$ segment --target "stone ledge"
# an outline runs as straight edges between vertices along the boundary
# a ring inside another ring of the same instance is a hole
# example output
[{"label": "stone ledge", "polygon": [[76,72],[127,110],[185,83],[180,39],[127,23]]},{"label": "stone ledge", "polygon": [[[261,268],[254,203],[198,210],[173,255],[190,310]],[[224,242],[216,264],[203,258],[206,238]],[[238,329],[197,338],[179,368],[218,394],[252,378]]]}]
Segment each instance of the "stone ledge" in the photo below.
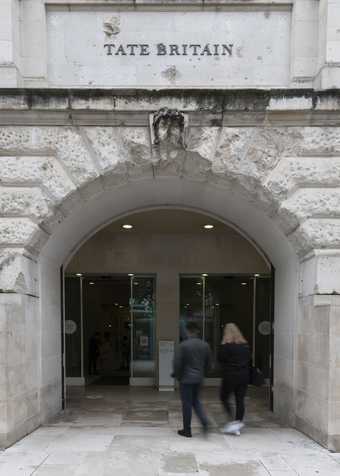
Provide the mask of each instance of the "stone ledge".
[{"label": "stone ledge", "polygon": [[[284,10],[292,8],[294,0],[272,0],[269,2],[265,0],[106,0],[105,5],[106,7],[123,6],[138,6],[142,7],[145,6],[149,7],[151,6],[179,8],[185,6],[196,6],[202,8],[208,9],[217,5],[220,7],[229,8],[241,8],[242,10],[253,9],[267,9],[271,10],[284,9]],[[45,0],[45,3],[49,9],[61,8],[66,7],[72,10],[79,8],[80,3],[79,0]],[[81,7],[97,5],[103,6],[103,0],[82,0]]]},{"label": "stone ledge", "polygon": [[[340,110],[340,90],[336,89],[325,91],[318,91],[311,89],[201,89],[180,88],[171,89],[119,89],[99,88],[95,89],[75,88],[71,89],[61,88],[0,88],[0,107],[5,110],[16,109],[19,101],[21,109],[23,101],[26,110],[43,109],[93,109],[97,101],[98,104],[96,110],[108,110],[109,105],[113,111],[124,110],[137,110],[152,111],[159,101],[171,103],[171,107],[181,106],[182,110],[201,111],[212,111],[231,110],[236,111],[299,110],[303,102],[303,109],[316,110]],[[295,103],[295,108],[291,105]]]},{"label": "stone ledge", "polygon": [[[286,126],[293,127],[340,127],[340,113],[336,111],[295,111],[287,112],[283,111],[267,112],[230,112],[218,113],[194,112],[188,113],[190,127],[223,127],[282,127]],[[123,112],[103,111],[87,111],[81,110],[68,112],[64,111],[48,110],[33,111],[5,110],[0,111],[0,126],[88,126],[137,127],[149,127],[149,111],[127,111]],[[152,111],[158,110],[155,106]]]},{"label": "stone ledge", "polygon": [[111,90],[107,89],[87,90],[47,89],[0,89],[0,125],[94,125],[131,126],[136,127],[149,125],[149,114],[163,107],[168,107],[188,113],[190,127],[205,126],[281,126],[285,125],[296,126],[340,126],[340,90],[317,92],[310,90],[187,90]]}]

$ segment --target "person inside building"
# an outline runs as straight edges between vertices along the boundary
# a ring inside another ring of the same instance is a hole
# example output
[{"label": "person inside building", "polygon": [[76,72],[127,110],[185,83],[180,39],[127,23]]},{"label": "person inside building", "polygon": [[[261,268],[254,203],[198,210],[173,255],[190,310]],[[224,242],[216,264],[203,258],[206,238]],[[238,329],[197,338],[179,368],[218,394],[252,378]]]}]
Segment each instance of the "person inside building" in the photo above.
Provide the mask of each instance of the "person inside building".
[{"label": "person inside building", "polygon": [[244,426],[243,420],[245,411],[245,398],[249,381],[250,355],[250,349],[248,343],[235,323],[229,323],[225,325],[222,342],[218,351],[218,360],[221,366],[222,378],[220,393],[220,398],[229,418],[232,418],[232,411],[230,403],[230,397],[234,394],[236,406],[235,418],[231,422],[227,423],[223,429],[224,433],[239,435],[241,430]]},{"label": "person inside building", "polygon": [[111,375],[113,371],[114,359],[113,347],[112,342],[112,337],[110,332],[104,332],[104,338],[100,346],[100,367],[102,374],[107,375]]},{"label": "person inside building", "polygon": [[174,367],[174,377],[177,378],[180,384],[180,394],[182,403],[183,421],[183,429],[177,431],[179,435],[185,437],[192,437],[191,427],[192,411],[193,408],[202,425],[204,434],[208,433],[208,419],[199,398],[202,383],[206,372],[210,369],[211,363],[211,354],[209,345],[199,338],[199,327],[193,322],[189,322],[186,327],[187,335],[187,339],[180,343],[175,354]]},{"label": "person inside building", "polygon": [[98,359],[100,355],[100,346],[101,342],[100,338],[100,334],[101,333],[97,332],[95,334],[91,336],[89,343],[89,375],[97,375],[97,367]]},{"label": "person inside building", "polygon": [[130,344],[129,340],[128,335],[124,335],[123,337],[122,344],[122,351],[121,349],[122,355],[122,369],[128,369],[130,364]]}]

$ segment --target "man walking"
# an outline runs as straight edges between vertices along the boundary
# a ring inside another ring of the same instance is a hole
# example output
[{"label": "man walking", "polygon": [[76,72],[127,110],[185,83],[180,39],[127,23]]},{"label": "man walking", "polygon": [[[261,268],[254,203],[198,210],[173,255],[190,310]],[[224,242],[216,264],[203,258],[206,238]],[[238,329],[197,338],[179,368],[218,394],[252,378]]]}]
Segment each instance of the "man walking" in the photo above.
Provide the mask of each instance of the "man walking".
[{"label": "man walking", "polygon": [[195,323],[189,322],[186,327],[188,338],[179,345],[175,355],[174,366],[174,376],[179,380],[182,405],[183,419],[183,429],[178,431],[179,435],[185,437],[192,437],[191,429],[192,409],[193,408],[202,425],[205,435],[208,430],[208,419],[202,407],[199,397],[201,387],[205,374],[209,369],[211,365],[211,357],[210,348],[208,344],[199,338],[199,328]]}]

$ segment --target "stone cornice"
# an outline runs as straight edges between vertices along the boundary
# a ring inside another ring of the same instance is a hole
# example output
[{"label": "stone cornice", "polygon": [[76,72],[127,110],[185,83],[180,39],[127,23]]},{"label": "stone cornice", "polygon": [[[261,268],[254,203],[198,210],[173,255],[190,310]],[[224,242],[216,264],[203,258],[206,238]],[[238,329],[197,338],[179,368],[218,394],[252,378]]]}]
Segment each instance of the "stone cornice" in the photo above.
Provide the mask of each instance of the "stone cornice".
[{"label": "stone cornice", "polygon": [[285,126],[340,126],[340,90],[318,92],[311,90],[175,90],[119,90],[97,89],[86,90],[50,89],[1,89],[0,94],[0,125],[83,125],[130,126],[141,127],[149,125],[149,114],[162,107],[176,108],[188,114],[190,126]]},{"label": "stone cornice", "polygon": [[115,7],[130,9],[166,9],[191,9],[195,8],[204,9],[218,9],[246,10],[250,9],[269,10],[284,10],[293,8],[294,0],[204,0],[104,0],[44,0],[44,4],[49,8],[54,8],[82,9],[96,6],[105,9],[111,9]]}]

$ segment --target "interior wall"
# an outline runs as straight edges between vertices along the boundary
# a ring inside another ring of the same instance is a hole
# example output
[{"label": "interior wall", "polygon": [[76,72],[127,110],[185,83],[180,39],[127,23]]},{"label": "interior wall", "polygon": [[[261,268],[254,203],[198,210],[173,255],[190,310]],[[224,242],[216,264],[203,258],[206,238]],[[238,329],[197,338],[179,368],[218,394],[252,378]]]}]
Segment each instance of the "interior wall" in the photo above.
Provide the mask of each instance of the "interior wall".
[{"label": "interior wall", "polygon": [[[250,243],[232,228],[223,226],[223,231],[207,231],[202,229],[197,233],[184,234],[172,233],[140,233],[136,230],[127,231],[123,230],[118,232],[109,225],[84,243],[66,268],[66,273],[139,273],[144,274],[151,273],[157,275],[157,338],[178,341],[179,297],[179,275],[183,273],[190,274],[203,273],[269,273],[270,269],[263,258]],[[145,220],[152,219],[152,214],[145,213]]]},{"label": "interior wall", "polygon": [[[160,270],[182,273],[255,273],[269,273],[270,269],[264,259],[250,243],[238,233],[229,227],[225,227],[225,231],[216,233],[214,230],[208,231],[203,230],[193,234],[141,233],[133,230],[117,232],[111,230],[109,226],[96,234],[85,243],[73,257],[66,269],[66,272],[101,273],[148,273]],[[149,215],[145,213],[147,221]]]}]

